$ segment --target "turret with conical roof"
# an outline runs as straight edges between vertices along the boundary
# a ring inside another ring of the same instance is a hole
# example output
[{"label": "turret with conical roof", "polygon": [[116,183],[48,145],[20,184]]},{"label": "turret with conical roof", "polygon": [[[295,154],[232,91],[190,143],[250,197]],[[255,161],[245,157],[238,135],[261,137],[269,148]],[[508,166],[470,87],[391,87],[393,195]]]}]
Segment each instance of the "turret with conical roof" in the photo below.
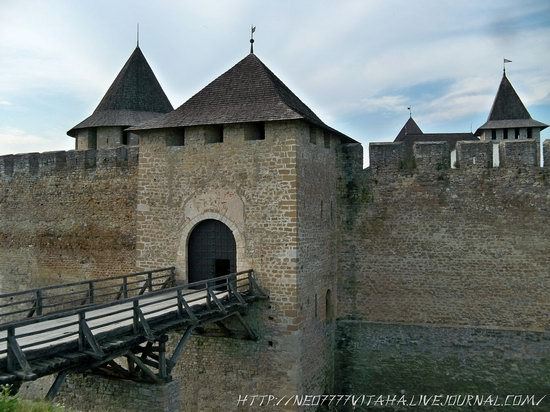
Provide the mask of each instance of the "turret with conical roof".
[{"label": "turret with conical roof", "polygon": [[394,142],[398,142],[405,141],[407,136],[410,135],[419,135],[424,133],[422,131],[411,115],[396,137],[394,141]]},{"label": "turret with conical roof", "polygon": [[113,147],[126,144],[137,144],[138,136],[123,130],[151,120],[162,114],[172,111],[173,108],[141,50],[138,45],[134,51],[91,116],[90,116],[67,132],[68,136],[77,137],[76,150]]},{"label": "turret with conical roof", "polygon": [[483,125],[479,127],[475,134],[485,141],[491,140],[522,139],[529,139],[540,140],[540,131],[547,127],[547,125],[532,118],[504,72],[497,93],[487,120]]}]

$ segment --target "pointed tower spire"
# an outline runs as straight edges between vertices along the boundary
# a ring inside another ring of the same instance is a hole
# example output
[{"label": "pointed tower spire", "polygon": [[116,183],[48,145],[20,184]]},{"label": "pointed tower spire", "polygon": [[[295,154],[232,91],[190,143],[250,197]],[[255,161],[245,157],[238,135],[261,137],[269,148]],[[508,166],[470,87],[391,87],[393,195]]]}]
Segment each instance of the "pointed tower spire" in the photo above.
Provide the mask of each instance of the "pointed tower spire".
[{"label": "pointed tower spire", "polygon": [[488,118],[488,120],[501,120],[524,119],[530,119],[531,117],[529,113],[504,72]]},{"label": "pointed tower spire", "polygon": [[409,135],[416,135],[423,134],[422,130],[419,127],[412,117],[412,113],[409,118],[396,137],[394,141],[397,142],[405,140],[405,138]]},{"label": "pointed tower spire", "polygon": [[71,129],[67,134],[74,137],[79,129],[107,126],[133,126],[156,117],[160,114],[170,112],[173,108],[140,48],[137,47],[119,73],[93,113],[86,119]]},{"label": "pointed tower spire", "polygon": [[[487,120],[483,125],[478,128],[475,134],[481,136],[484,130],[510,129],[515,128],[539,128],[541,130],[547,127],[547,125],[533,119],[517,93],[510,82],[504,70],[500,84]],[[504,59],[504,63],[510,62]]]},{"label": "pointed tower spire", "polygon": [[256,27],[253,25],[251,25],[251,30],[250,47],[250,53],[253,54],[254,52],[253,50],[254,38],[253,38]]}]

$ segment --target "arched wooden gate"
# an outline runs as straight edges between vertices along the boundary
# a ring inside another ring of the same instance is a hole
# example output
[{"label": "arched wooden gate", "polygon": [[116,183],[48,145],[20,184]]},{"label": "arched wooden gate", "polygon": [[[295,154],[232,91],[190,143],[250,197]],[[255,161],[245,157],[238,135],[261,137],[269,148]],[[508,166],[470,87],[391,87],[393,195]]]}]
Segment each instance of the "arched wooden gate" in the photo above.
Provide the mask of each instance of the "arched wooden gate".
[{"label": "arched wooden gate", "polygon": [[217,220],[211,219],[207,219],[197,224],[190,234],[188,245],[188,282],[193,282],[204,280],[226,275],[230,273],[236,272],[236,243],[231,229],[223,223]]}]

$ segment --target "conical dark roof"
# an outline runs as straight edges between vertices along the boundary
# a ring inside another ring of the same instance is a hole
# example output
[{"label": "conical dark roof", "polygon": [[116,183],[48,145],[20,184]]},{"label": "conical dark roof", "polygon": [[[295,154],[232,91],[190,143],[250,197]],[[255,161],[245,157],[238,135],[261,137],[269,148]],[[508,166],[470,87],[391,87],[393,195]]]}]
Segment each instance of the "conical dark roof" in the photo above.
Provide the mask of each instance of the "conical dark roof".
[{"label": "conical dark roof", "polygon": [[416,135],[424,133],[422,131],[414,120],[411,116],[400,131],[394,141],[395,142],[399,142],[404,140],[407,135]]},{"label": "conical dark roof", "polygon": [[172,106],[147,61],[140,48],[136,48],[91,116],[71,129],[67,134],[75,137],[77,129],[102,126],[134,126],[173,110]]},{"label": "conical dark roof", "polygon": [[393,142],[403,142],[405,146],[405,150],[412,154],[414,143],[419,142],[439,142],[444,141],[448,143],[450,151],[454,149],[458,141],[467,141],[480,140],[471,133],[423,133],[422,131],[412,117],[410,117],[405,124]]},{"label": "conical dark roof", "polygon": [[354,140],[328,126],[318,118],[316,114],[304,103],[254,54],[252,52],[233,67],[217,78],[175,110],[131,129],[138,130],[181,127],[199,125],[303,119],[333,132],[350,141]]},{"label": "conical dark roof", "polygon": [[505,74],[504,73],[489,115],[487,122],[476,131],[476,134],[480,134],[480,131],[486,129],[495,129],[521,127],[536,127],[545,128],[547,125],[532,119],[528,111]]}]

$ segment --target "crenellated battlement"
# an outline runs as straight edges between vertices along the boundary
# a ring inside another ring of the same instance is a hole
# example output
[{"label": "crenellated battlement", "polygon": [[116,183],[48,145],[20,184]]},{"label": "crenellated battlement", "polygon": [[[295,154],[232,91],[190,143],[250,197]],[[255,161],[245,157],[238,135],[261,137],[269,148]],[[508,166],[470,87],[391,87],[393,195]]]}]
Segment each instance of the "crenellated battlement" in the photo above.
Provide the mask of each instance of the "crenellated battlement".
[{"label": "crenellated battlement", "polygon": [[499,143],[499,148],[500,166],[509,168],[520,167],[531,167],[540,166],[540,160],[539,143],[536,141],[531,140],[531,141],[504,141]]},{"label": "crenellated battlement", "polygon": [[369,155],[370,167],[374,170],[378,170],[383,171],[398,170],[403,167],[403,163],[405,158],[405,153],[404,144],[400,142],[374,142],[369,144]]},{"label": "crenellated battlement", "polygon": [[441,170],[450,168],[450,154],[449,147],[447,142],[416,142],[413,147],[413,154],[416,167],[421,170]]},{"label": "crenellated battlement", "polygon": [[[493,168],[493,151],[496,144],[491,141],[459,141],[456,146],[456,163],[451,165],[450,151],[447,142],[415,142],[412,156],[407,156],[404,144],[399,142],[370,143],[369,149],[370,169],[379,173],[394,172],[400,170],[423,172],[448,169],[453,166],[457,168],[471,170]],[[496,167],[508,169],[531,167],[539,167],[541,155],[537,141],[531,140],[513,140],[498,142],[498,153],[499,163]],[[550,168],[550,140],[546,140],[543,145],[544,168]]]},{"label": "crenellated battlement", "polygon": [[464,169],[478,169],[493,168],[493,142],[473,141],[459,141],[456,146],[456,151],[457,167]]},{"label": "crenellated battlement", "polygon": [[92,169],[100,170],[118,167],[128,167],[137,166],[138,162],[138,155],[139,151],[138,147],[119,147],[111,149],[107,149],[75,151],[58,151],[38,153],[30,153],[0,156],[0,178],[11,178],[18,175],[37,176],[47,175],[64,171],[70,172],[79,170]]}]

